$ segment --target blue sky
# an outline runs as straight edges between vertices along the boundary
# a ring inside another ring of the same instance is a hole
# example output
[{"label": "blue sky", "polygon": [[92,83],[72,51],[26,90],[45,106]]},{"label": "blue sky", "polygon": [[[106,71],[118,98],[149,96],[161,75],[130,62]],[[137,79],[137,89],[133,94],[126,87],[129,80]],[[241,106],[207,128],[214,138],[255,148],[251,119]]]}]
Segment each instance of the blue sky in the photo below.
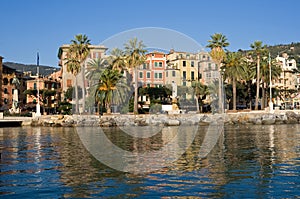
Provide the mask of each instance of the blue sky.
[{"label": "blue sky", "polygon": [[[0,56],[4,56],[4,61],[9,61],[27,64],[35,64],[37,50],[40,54],[40,65],[57,66],[58,61],[57,54],[58,48],[63,44],[67,44],[78,33],[86,34],[90,39],[92,44],[99,44],[118,33],[133,29],[147,27],[158,27],[182,33],[194,40],[204,47],[212,34],[217,33],[222,33],[227,37],[230,44],[229,50],[234,51],[241,49],[249,49],[250,44],[259,39],[266,45],[283,44],[294,42],[300,42],[300,26],[298,21],[300,17],[300,1],[296,0],[244,0],[216,0],[212,1],[190,0],[181,1],[163,0],[154,0],[150,1],[136,0],[121,1],[115,0],[104,1],[96,0],[53,0],[49,1],[35,0],[2,0],[0,10]],[[176,50],[177,45],[175,41],[173,46]]]}]

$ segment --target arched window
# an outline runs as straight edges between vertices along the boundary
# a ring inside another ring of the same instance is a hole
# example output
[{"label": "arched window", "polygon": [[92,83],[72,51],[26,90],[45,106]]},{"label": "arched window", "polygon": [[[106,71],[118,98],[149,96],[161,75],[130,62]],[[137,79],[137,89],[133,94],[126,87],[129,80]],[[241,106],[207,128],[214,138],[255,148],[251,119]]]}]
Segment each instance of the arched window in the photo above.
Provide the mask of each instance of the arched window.
[{"label": "arched window", "polygon": [[8,80],[9,79],[5,78],[3,80],[3,85],[7,85],[8,84]]}]

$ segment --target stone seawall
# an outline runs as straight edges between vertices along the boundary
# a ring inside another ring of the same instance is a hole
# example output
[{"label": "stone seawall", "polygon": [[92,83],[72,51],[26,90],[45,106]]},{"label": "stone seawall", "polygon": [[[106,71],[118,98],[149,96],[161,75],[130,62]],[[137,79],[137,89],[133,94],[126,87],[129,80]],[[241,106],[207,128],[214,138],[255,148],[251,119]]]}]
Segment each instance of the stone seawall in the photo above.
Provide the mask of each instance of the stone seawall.
[{"label": "stone seawall", "polygon": [[176,114],[172,115],[162,114],[153,114],[149,115],[115,114],[99,116],[95,115],[56,115],[42,116],[38,118],[22,118],[22,126],[38,126],[61,127],[91,126],[111,127],[118,126],[144,126],[153,125],[176,126],[183,124],[187,125],[192,124],[207,125],[212,122],[223,120],[225,125],[235,125],[242,124],[257,125],[280,124],[300,124],[300,115],[299,111],[277,111],[274,113],[269,113],[262,111],[254,111],[250,112],[245,112],[229,113],[221,115],[219,114]]}]

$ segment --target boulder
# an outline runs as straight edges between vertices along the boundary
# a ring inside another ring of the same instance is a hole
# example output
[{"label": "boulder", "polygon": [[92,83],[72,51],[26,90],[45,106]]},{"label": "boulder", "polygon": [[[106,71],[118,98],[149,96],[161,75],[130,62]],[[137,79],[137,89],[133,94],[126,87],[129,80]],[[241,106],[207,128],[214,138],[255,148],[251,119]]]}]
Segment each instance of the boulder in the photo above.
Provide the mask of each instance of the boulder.
[{"label": "boulder", "polygon": [[268,125],[273,124],[275,124],[276,120],[275,115],[271,114],[266,114],[262,116],[262,121],[261,119],[262,124]]},{"label": "boulder", "polygon": [[166,124],[168,125],[166,126],[179,126],[180,125],[180,121],[179,120],[171,119],[169,120],[168,120]]}]

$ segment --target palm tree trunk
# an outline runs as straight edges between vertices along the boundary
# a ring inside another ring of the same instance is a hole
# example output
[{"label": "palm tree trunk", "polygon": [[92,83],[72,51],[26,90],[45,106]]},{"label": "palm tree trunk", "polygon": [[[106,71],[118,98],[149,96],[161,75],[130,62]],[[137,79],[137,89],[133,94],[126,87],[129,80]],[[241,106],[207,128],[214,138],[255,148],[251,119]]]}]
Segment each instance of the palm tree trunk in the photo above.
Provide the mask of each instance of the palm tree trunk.
[{"label": "palm tree trunk", "polygon": [[265,100],[266,102],[265,97],[266,99],[265,90],[265,84],[263,80],[262,82],[262,98],[261,109],[263,110],[265,107]]},{"label": "palm tree trunk", "polygon": [[110,103],[106,103],[106,110],[107,108],[106,112],[109,114],[111,114],[111,104]]},{"label": "palm tree trunk", "polygon": [[[223,100],[221,99],[223,99],[222,84],[223,79],[222,76],[221,72],[220,72],[219,83],[218,90],[219,98],[218,102],[219,106],[219,111],[217,112],[221,113],[225,113],[222,111],[224,111],[223,104]],[[220,71],[220,64],[218,64],[219,70]]]},{"label": "palm tree trunk", "polygon": [[83,80],[82,87],[82,102],[83,112],[85,112],[85,102],[86,98],[85,91],[85,69],[84,64],[82,67],[81,65],[82,73],[82,82]]},{"label": "palm tree trunk", "polygon": [[195,97],[196,103],[197,113],[201,112],[200,111],[199,106],[199,96],[196,95]]},{"label": "palm tree trunk", "polygon": [[249,107],[251,111],[252,109],[252,101],[251,88],[251,81],[252,80],[248,81],[248,89],[249,103]]},{"label": "palm tree trunk", "polygon": [[260,56],[257,56],[257,74],[256,87],[256,91],[255,106],[255,110],[258,110],[258,102],[259,98],[260,82]]},{"label": "palm tree trunk", "polygon": [[233,99],[233,110],[236,110],[236,100],[237,96],[236,89],[236,80],[234,77],[232,80],[232,85]]},{"label": "palm tree trunk", "polygon": [[135,80],[135,84],[134,99],[134,114],[138,114],[138,77],[137,79],[138,71],[138,67],[136,67],[134,68],[135,78],[134,76]]},{"label": "palm tree trunk", "polygon": [[75,85],[74,83],[75,87],[75,112],[73,113],[78,114],[79,110],[79,104],[78,93],[77,78],[77,74],[75,77],[75,83],[74,81]]}]

